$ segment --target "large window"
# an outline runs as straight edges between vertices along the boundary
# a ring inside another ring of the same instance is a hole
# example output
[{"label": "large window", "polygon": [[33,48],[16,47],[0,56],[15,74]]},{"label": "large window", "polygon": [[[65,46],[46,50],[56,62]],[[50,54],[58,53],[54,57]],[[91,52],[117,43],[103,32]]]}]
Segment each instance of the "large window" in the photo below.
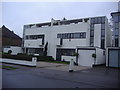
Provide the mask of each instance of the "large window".
[{"label": "large window", "polygon": [[31,54],[31,55],[35,54],[39,54],[41,57],[43,54],[43,48],[28,48],[27,53]]},{"label": "large window", "polygon": [[61,56],[63,55],[67,56],[71,56],[75,53],[75,49],[56,49],[56,60],[61,60]]},{"label": "large window", "polygon": [[42,45],[44,45],[44,35],[26,35],[26,40],[33,40],[42,39]]},{"label": "large window", "polygon": [[105,17],[94,17],[96,18],[91,18],[91,22],[89,23],[91,23],[90,28],[90,46],[94,46],[94,24],[101,24],[101,48],[104,48],[105,42]]},{"label": "large window", "polygon": [[44,35],[26,35],[26,39],[39,39],[44,37]]},{"label": "large window", "polygon": [[68,39],[83,38],[86,38],[86,32],[82,32],[78,33],[67,33],[57,34],[57,38]]},{"label": "large window", "polygon": [[91,24],[99,24],[103,23],[104,25],[105,21],[105,17],[94,17],[96,18],[91,18]]}]

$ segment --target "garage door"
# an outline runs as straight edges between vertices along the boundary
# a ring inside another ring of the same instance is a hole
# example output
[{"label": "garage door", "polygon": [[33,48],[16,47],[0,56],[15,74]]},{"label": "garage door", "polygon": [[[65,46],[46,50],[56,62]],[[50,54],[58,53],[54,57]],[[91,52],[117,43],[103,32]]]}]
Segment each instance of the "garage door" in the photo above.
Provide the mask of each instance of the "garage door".
[{"label": "garage door", "polygon": [[93,53],[95,53],[95,50],[78,50],[79,56],[78,60],[78,64],[84,66],[91,66],[91,68],[94,63],[94,58],[92,56]]},{"label": "garage door", "polygon": [[109,50],[109,66],[112,67],[120,67],[120,59],[119,61],[120,57],[120,50]]}]

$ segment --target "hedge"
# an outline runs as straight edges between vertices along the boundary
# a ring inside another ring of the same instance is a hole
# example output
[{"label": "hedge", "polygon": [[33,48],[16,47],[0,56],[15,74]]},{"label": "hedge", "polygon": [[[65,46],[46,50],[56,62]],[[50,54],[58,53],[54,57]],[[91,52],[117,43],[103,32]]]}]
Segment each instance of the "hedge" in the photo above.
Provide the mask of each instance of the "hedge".
[{"label": "hedge", "polygon": [[19,60],[23,60],[32,61],[32,56],[24,55],[14,55],[6,54],[2,54],[2,58],[6,58]]},{"label": "hedge", "polygon": [[37,61],[54,61],[53,57],[51,56],[35,56],[37,57]]},{"label": "hedge", "polygon": [[37,61],[54,61],[53,57],[51,56],[38,56],[30,55],[22,54],[14,55],[6,54],[2,54],[2,58],[6,58],[19,60],[23,60],[32,61],[32,57],[37,57]]}]

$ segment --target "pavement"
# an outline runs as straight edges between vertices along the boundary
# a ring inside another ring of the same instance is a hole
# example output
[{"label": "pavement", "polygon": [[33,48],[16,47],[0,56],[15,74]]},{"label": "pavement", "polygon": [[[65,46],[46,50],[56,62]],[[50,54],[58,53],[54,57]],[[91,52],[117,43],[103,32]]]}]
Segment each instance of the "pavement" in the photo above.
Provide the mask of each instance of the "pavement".
[{"label": "pavement", "polygon": [[[69,71],[69,64],[61,64],[55,63],[41,62],[37,62],[37,67],[39,68],[43,68],[55,70],[64,71]],[[84,66],[78,66],[74,65],[73,68],[74,71],[82,70],[89,69],[92,67]]]}]

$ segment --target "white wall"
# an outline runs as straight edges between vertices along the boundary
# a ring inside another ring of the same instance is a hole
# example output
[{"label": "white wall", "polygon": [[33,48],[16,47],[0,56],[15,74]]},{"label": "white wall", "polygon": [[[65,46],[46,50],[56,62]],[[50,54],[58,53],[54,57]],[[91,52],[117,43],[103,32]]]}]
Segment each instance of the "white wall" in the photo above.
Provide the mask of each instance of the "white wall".
[{"label": "white wall", "polygon": [[[34,28],[25,29],[25,35],[32,35],[45,34],[45,44],[48,40],[48,56],[53,56],[56,60],[56,48],[59,48],[55,45],[58,45],[58,42],[61,40],[58,40],[57,35],[59,33],[73,33],[82,32],[86,32],[86,39],[71,39],[71,41],[68,40],[70,39],[63,39],[63,44],[61,48],[76,48],[76,46],[89,46],[89,24],[87,23],[82,23],[78,24],[74,24],[64,25],[52,26],[48,27]],[[32,44],[31,45],[31,46],[38,47],[38,43],[37,41],[29,40],[25,40],[25,46],[27,47],[31,47],[27,45],[29,44],[28,43]]]},{"label": "white wall", "polygon": [[79,55],[78,58],[78,64],[84,66],[88,66],[92,67],[92,66],[94,63],[94,57],[93,59],[92,54],[96,53],[95,52],[95,50],[78,50]]},{"label": "white wall", "polygon": [[75,63],[76,61],[76,56],[66,56],[62,55],[62,62],[64,58],[65,61],[71,61],[72,58]]},{"label": "white wall", "polygon": [[87,44],[86,39],[70,39],[72,40],[67,39],[63,39],[63,47],[66,48],[75,48],[77,46],[87,46]]},{"label": "white wall", "polygon": [[[55,60],[56,58],[56,49],[60,47],[57,47],[57,46],[60,42],[60,40],[58,40],[57,35],[57,34],[62,33],[71,33],[86,32],[86,38],[84,39],[70,39],[72,40],[67,39],[63,39],[63,45],[59,48],[74,48],[75,50],[76,46],[90,46],[90,24],[89,22],[85,23],[86,22],[82,22],[78,24],[59,25],[55,26],[39,27],[41,28],[36,27],[38,28],[29,28],[25,29],[25,35],[35,35],[44,34],[45,36],[45,45],[47,41],[48,43],[48,56],[53,56]],[[95,42],[94,40],[94,46],[101,47],[101,24],[95,24],[95,28],[94,32],[95,30],[94,34],[95,32],[94,36],[95,34],[94,38]],[[25,40],[26,47],[31,47],[27,45],[29,42],[32,48],[32,46],[36,48],[37,46],[39,49],[38,43],[37,41],[31,40]],[[108,42],[110,38],[108,36],[105,42],[105,46],[108,39]],[[104,28],[106,29],[105,32],[108,28],[108,27]],[[106,21],[107,23],[107,18]]]},{"label": "white wall", "polygon": [[104,56],[103,51],[105,51],[105,50],[97,48],[96,49],[96,60],[95,65],[101,64],[105,64],[105,54]]},{"label": "white wall", "polygon": [[94,46],[101,47],[101,24],[95,24],[94,27]]},{"label": "white wall", "polygon": [[23,60],[19,60],[9,59],[2,58],[4,59],[0,59],[0,62],[10,63],[23,65],[32,66],[36,66],[37,64],[36,60],[27,61]]},{"label": "white wall", "polygon": [[36,40],[25,40],[24,45],[24,47],[33,47],[40,48],[40,45],[42,45],[42,39],[38,39]]},{"label": "white wall", "polygon": [[112,46],[112,33],[109,25],[108,20],[109,19],[105,18],[105,48],[108,47]]},{"label": "white wall", "polygon": [[12,50],[9,48],[3,48],[3,52],[8,53],[9,50]]},{"label": "white wall", "polygon": [[23,52],[21,47],[13,46],[9,47],[11,48],[4,48],[3,52],[9,53],[7,52],[10,50],[12,50],[12,53],[10,54],[15,55],[17,55],[17,53],[22,53]]}]

